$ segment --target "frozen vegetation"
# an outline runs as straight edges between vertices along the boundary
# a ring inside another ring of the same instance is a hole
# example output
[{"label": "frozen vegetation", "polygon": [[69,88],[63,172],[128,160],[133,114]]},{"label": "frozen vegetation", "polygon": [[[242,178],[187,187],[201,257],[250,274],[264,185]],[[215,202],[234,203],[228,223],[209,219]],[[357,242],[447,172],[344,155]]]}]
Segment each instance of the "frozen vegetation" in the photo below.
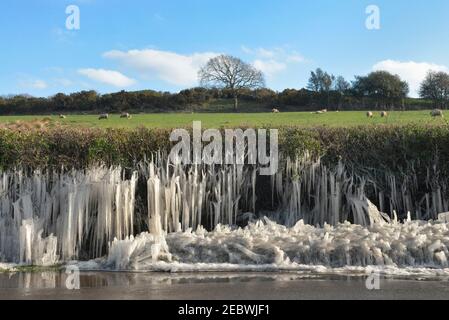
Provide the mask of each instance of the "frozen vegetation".
[{"label": "frozen vegetation", "polygon": [[[198,166],[187,167],[170,165],[156,156],[152,162],[138,164],[134,169],[95,167],[84,170],[63,172],[25,171],[5,171],[0,173],[0,256],[1,268],[11,267],[8,263],[45,266],[77,260],[82,268],[97,269],[147,271],[244,270],[293,270],[308,269],[319,270],[375,267],[384,270],[428,270],[444,273],[448,272],[449,226],[446,215],[437,216],[448,209],[448,202],[438,186],[417,202],[405,188],[398,189],[393,175],[388,180],[390,185],[382,188],[371,181],[354,175],[342,164],[330,169],[306,155],[295,161],[285,160],[281,170],[270,179],[260,180],[257,167],[233,165],[220,167]],[[272,204],[270,208],[259,208],[258,189],[262,183],[272,191],[261,200]],[[368,185],[379,202],[379,210],[368,198],[366,190]],[[410,212],[400,213],[405,219],[398,219],[395,209],[398,202]]]},{"label": "frozen vegetation", "polygon": [[112,243],[108,258],[99,260],[94,264],[84,265],[88,268],[102,268],[115,270],[154,271],[243,271],[310,270],[323,272],[341,269],[356,271],[366,269],[358,267],[376,266],[388,271],[398,273],[400,269],[406,270],[411,267],[422,272],[419,268],[437,269],[436,272],[448,274],[448,266],[449,224],[416,221],[377,223],[369,227],[365,227],[348,223],[342,223],[335,226],[314,227],[306,224],[301,220],[291,228],[278,224],[266,218],[252,223],[244,228],[234,228],[218,225],[212,233],[200,228],[195,231],[179,232],[166,235],[154,235],[146,233],[121,241],[117,240]]}]

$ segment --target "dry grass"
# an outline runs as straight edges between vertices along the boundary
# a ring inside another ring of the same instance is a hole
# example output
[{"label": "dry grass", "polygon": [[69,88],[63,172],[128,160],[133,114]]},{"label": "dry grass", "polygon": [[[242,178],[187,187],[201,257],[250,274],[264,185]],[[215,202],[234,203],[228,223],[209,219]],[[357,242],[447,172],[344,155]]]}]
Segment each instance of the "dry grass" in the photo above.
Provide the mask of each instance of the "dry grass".
[{"label": "dry grass", "polygon": [[27,131],[42,130],[54,127],[60,125],[50,117],[46,117],[41,119],[25,120],[16,120],[16,121],[0,123],[0,129],[7,129],[17,131]]}]

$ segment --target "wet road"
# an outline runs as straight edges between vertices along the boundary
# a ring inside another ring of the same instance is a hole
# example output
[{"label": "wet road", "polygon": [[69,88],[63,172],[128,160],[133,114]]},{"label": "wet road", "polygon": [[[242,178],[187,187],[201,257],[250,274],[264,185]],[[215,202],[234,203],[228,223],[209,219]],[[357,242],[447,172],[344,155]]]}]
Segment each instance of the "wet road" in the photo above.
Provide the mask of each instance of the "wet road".
[{"label": "wet road", "polygon": [[0,274],[0,299],[82,299],[86,300],[107,299],[148,299],[163,300],[167,299],[182,300],[260,300],[296,300],[345,299],[350,300],[373,299],[449,299],[449,279],[445,278],[411,279],[403,279],[381,278],[379,284],[379,290],[368,290],[366,284],[366,276],[328,276],[309,274],[250,273],[242,274],[213,273],[193,274],[135,273],[82,272],[80,276],[80,290],[67,290],[67,283],[70,288],[73,283],[64,272],[38,272],[30,273]]}]

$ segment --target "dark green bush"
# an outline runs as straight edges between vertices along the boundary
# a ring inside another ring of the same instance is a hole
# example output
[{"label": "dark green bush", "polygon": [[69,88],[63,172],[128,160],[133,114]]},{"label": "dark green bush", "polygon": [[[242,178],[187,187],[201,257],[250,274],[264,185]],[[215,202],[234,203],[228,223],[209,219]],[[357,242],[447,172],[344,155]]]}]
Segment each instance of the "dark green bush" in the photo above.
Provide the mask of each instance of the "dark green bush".
[{"label": "dark green bush", "polygon": [[[436,164],[442,174],[449,177],[449,127],[444,125],[436,126],[419,125],[393,126],[378,125],[349,128],[337,128],[319,127],[315,128],[283,127],[279,131],[280,150],[283,154],[293,157],[308,150],[316,157],[321,157],[325,163],[334,164],[341,160],[346,164],[355,168],[372,168],[378,170],[394,172],[403,172],[409,170],[412,165],[417,172],[422,173]],[[0,166],[5,169],[20,166],[31,168],[72,168],[82,168],[94,163],[103,163],[107,165],[119,164],[123,166],[132,166],[135,162],[149,157],[158,150],[170,150],[169,137],[171,130],[163,129],[149,129],[141,128],[133,130],[117,129],[97,129],[62,127],[25,131],[6,129],[0,130]]]}]

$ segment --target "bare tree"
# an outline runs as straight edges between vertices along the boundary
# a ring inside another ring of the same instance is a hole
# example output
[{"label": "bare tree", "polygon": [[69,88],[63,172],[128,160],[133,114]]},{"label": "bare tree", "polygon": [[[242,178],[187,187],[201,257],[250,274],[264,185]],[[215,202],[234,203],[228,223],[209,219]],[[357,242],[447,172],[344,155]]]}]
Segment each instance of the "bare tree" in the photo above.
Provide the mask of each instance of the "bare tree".
[{"label": "bare tree", "polygon": [[206,65],[199,70],[199,78],[201,86],[227,89],[232,92],[234,99],[234,108],[236,112],[238,108],[238,102],[239,92],[243,89],[254,89],[264,87],[265,85],[264,77],[261,71],[235,57],[227,55],[220,55],[220,56],[210,59]]}]

